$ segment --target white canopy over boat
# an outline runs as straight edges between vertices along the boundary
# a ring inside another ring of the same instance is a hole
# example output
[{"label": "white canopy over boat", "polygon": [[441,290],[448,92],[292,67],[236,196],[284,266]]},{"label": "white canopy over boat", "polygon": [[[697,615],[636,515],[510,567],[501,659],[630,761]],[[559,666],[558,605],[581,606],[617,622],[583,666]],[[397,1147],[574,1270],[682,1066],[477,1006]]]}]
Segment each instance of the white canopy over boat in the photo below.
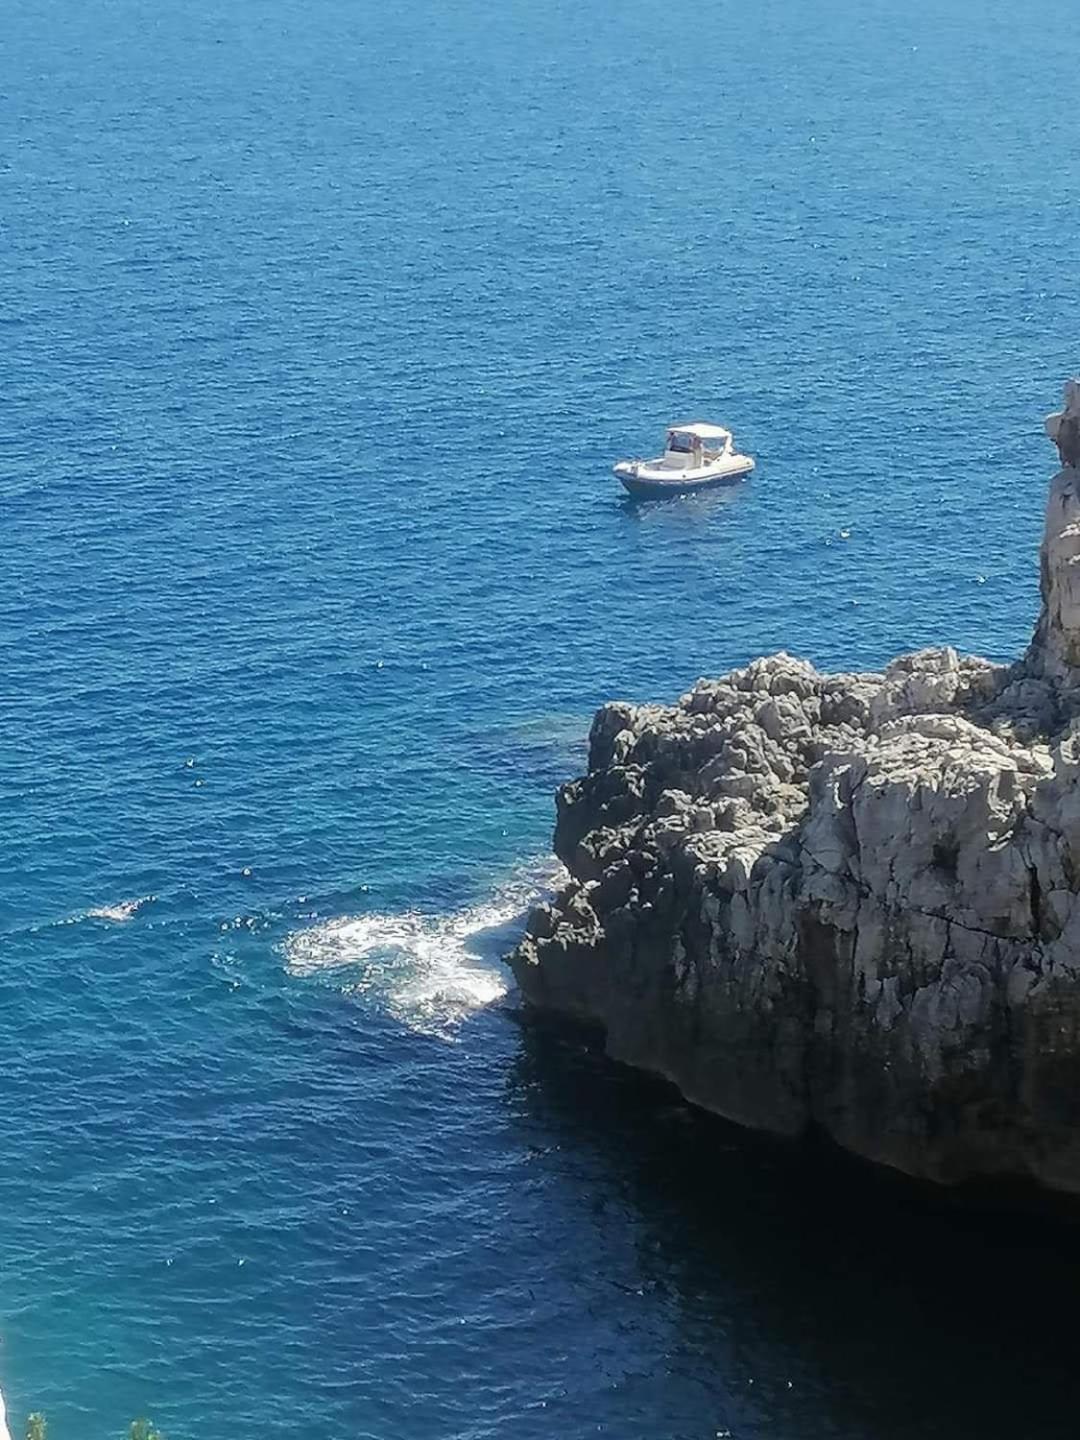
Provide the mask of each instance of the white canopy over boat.
[{"label": "white canopy over boat", "polygon": [[685,435],[703,440],[725,440],[730,438],[731,432],[725,428],[703,422],[688,423],[668,426],[668,436]]}]

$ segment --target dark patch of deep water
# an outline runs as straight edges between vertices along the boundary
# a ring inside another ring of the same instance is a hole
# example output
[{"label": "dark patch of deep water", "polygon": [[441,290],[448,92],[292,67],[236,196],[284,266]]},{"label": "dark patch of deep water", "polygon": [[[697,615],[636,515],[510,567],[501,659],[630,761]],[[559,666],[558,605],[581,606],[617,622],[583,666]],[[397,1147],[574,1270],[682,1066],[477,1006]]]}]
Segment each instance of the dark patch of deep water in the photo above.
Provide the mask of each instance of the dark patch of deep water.
[{"label": "dark patch of deep water", "polygon": [[[899,648],[943,639],[1005,657],[1027,639],[1048,451],[1038,425],[1075,363],[1080,306],[1067,253],[1080,160],[1071,139],[1080,36],[1067,0],[873,3],[437,0],[18,0],[0,26],[1,403],[0,408],[0,1379],[16,1413],[41,1405],[58,1440],[102,1440],[143,1409],[182,1436],[535,1437],[979,1437],[1062,1435],[1076,1400],[1058,1302],[1076,1267],[1071,1231],[942,1218],[862,1183],[808,1174],[639,1090],[631,1080],[515,1025],[498,957],[528,896],[546,879],[552,784],[580,767],[588,714],[609,696],[672,697],[696,678],[782,645],[829,665],[877,664]],[[607,467],[690,415],[729,421],[760,467],[739,493],[644,509],[624,504]]]},{"label": "dark patch of deep water", "polygon": [[600,1266],[636,1343],[648,1329],[661,1365],[619,1394],[627,1408],[611,1429],[636,1434],[634,1403],[662,1393],[667,1435],[695,1436],[706,1398],[721,1432],[753,1437],[778,1435],[871,1436],[884,1440],[1010,1434],[1068,1436],[1080,1385],[1071,1357],[1076,1335],[1066,1317],[1080,1273],[1080,1235],[1073,1220],[1020,1218],[1001,1194],[929,1190],[858,1163],[827,1146],[819,1152],[756,1138],[681,1104],[670,1087],[608,1063],[589,1039],[562,1027],[535,1022],[525,1028],[514,1080],[527,1126],[560,1136],[559,1162],[580,1184],[579,1205],[595,1235]]}]

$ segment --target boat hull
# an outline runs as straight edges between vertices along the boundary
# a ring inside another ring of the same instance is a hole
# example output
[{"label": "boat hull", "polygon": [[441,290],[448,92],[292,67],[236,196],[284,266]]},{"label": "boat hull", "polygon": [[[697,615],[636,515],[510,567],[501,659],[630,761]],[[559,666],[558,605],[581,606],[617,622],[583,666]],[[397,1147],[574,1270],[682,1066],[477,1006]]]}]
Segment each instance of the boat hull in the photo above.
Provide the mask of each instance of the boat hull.
[{"label": "boat hull", "polygon": [[623,461],[614,467],[614,473],[628,492],[636,498],[653,499],[687,494],[706,489],[737,484],[753,470],[755,462],[749,457],[739,457],[737,462],[733,462],[721,469],[708,469],[700,471],[679,471],[664,473],[657,469]]}]

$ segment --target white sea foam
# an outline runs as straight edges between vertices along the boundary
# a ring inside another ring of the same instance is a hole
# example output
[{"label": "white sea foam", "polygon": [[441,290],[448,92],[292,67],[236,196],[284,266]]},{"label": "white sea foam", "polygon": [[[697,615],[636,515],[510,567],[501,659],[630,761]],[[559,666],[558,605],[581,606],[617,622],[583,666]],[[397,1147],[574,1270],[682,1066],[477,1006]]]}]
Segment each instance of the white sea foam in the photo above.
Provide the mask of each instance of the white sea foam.
[{"label": "white sea foam", "polygon": [[370,998],[413,1030],[450,1040],[467,1015],[500,999],[509,989],[509,975],[501,960],[519,934],[528,908],[558,883],[562,868],[552,859],[519,869],[483,903],[447,914],[415,910],[336,918],[292,933],[283,945],[286,966],[292,975],[339,974],[344,991]]},{"label": "white sea foam", "polygon": [[133,918],[146,906],[154,900],[155,896],[149,895],[142,897],[92,909],[85,912],[86,918],[105,920],[117,923],[127,922]]}]

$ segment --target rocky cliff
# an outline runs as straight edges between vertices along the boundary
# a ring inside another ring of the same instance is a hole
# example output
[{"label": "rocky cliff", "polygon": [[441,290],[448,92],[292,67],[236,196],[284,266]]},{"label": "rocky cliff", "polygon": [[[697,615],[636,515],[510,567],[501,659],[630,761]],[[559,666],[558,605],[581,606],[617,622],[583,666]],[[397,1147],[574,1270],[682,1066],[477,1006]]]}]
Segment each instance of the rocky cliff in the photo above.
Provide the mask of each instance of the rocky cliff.
[{"label": "rocky cliff", "polygon": [[607,704],[592,723],[588,773],[559,792],[555,846],[571,877],[552,903],[537,908],[510,962],[527,1003],[602,1025],[612,1056],[671,1078],[689,1099],[746,1125],[794,1136],[819,1127],[854,1152],[920,1176],[951,1182],[978,1177],[1029,1177],[1051,1188],[1080,1192],[1080,721],[1080,524],[1080,384],[1071,383],[1063,411],[1046,422],[1063,464],[1051,485],[1042,553],[1042,612],[1029,652],[1011,667],[941,649],[901,656],[881,674],[825,674],[783,653],[699,684],[672,707]]}]

